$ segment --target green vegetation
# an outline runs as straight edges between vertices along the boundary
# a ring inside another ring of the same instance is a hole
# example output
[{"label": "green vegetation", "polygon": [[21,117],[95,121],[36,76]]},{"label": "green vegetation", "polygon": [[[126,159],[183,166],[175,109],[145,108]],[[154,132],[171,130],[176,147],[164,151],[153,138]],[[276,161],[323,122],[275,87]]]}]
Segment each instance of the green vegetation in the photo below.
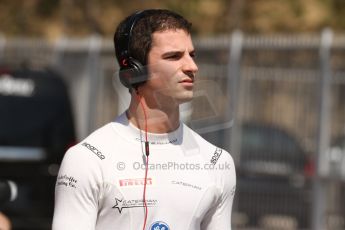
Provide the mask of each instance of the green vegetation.
[{"label": "green vegetation", "polygon": [[52,39],[63,35],[68,36],[84,36],[95,33],[108,37],[112,36],[115,27],[124,16],[136,10],[148,8],[167,8],[178,12],[184,15],[193,22],[195,33],[205,35],[228,33],[237,28],[248,33],[283,33],[316,32],[327,26],[336,31],[341,31],[345,29],[345,0],[339,0],[163,0],[36,0],[0,0],[0,33],[9,36],[36,36]]}]

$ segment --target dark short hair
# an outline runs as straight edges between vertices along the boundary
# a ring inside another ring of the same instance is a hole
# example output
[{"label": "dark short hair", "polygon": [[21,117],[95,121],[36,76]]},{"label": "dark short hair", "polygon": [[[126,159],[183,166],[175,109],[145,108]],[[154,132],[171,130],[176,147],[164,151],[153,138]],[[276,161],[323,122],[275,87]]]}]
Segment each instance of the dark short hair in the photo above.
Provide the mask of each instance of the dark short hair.
[{"label": "dark short hair", "polygon": [[152,34],[155,32],[160,31],[181,29],[185,31],[189,34],[191,33],[191,23],[185,19],[185,18],[178,14],[169,10],[163,9],[149,9],[142,12],[140,18],[135,22],[135,26],[133,27],[130,40],[129,47],[120,47],[120,39],[125,31],[127,22],[129,24],[134,13],[125,18],[118,26],[114,35],[114,39],[115,53],[118,61],[120,61],[120,54],[123,49],[129,49],[128,51],[131,57],[139,61],[142,65],[146,65],[147,63],[148,54],[151,48],[152,44]]}]

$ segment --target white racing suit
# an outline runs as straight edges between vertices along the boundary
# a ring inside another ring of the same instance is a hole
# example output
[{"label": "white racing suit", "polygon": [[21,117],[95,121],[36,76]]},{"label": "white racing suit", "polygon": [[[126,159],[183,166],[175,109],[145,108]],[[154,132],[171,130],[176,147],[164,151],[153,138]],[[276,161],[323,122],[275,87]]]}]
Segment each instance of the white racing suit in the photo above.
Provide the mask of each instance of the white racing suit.
[{"label": "white racing suit", "polygon": [[[145,213],[143,198],[143,191],[145,180],[144,132],[131,125],[124,113],[114,121],[97,130],[81,142],[68,150],[64,157],[56,182],[55,206],[53,222],[53,230],[142,230]],[[231,230],[231,214],[236,182],[235,168],[232,158],[229,153],[209,143],[185,125],[181,123],[180,127],[173,132],[166,134],[156,134],[148,133],[148,140],[150,144],[150,151],[147,177],[146,182],[146,202],[148,210],[146,230]]]}]

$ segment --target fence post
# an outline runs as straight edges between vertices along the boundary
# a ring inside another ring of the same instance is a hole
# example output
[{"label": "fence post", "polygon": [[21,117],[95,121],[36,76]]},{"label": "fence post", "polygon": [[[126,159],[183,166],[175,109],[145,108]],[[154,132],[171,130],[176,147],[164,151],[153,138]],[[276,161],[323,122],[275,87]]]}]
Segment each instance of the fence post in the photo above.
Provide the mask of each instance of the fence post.
[{"label": "fence post", "polygon": [[100,77],[100,63],[101,65],[100,56],[100,52],[102,44],[101,38],[97,35],[95,35],[90,37],[89,44],[88,60],[87,61],[88,67],[86,68],[89,82],[88,88],[89,88],[87,112],[86,116],[88,121],[87,126],[87,132],[90,133],[94,128],[96,120],[95,118],[97,109],[97,100],[99,87]]},{"label": "fence post", "polygon": [[241,31],[237,30],[233,32],[231,39],[228,67],[228,73],[229,75],[227,81],[227,98],[230,98],[230,102],[232,105],[228,107],[230,111],[226,111],[226,117],[228,121],[232,121],[231,137],[225,137],[224,143],[229,143],[229,139],[231,144],[230,148],[231,150],[231,154],[234,159],[236,165],[239,161],[240,133],[238,128],[237,119],[237,112],[239,100],[240,76],[240,71],[241,61],[243,42],[243,35]]},{"label": "fence post", "polygon": [[1,33],[0,36],[0,63],[5,55],[4,54],[4,52],[6,43],[6,39]]},{"label": "fence post", "polygon": [[329,161],[327,159],[326,153],[329,145],[330,131],[330,109],[331,111],[330,97],[331,77],[330,56],[333,34],[329,28],[322,31],[321,37],[320,52],[319,51],[320,58],[321,74],[319,84],[320,109],[318,137],[318,150],[316,156],[316,174],[313,183],[313,194],[312,217],[312,230],[327,230],[326,221],[326,195],[327,182],[324,178],[328,176],[328,169],[327,171]]},{"label": "fence post", "polygon": [[68,40],[64,37],[60,37],[55,43],[52,58],[52,64],[58,68],[59,70],[61,69],[63,65],[63,60],[65,52],[66,54],[67,49],[66,48]]}]

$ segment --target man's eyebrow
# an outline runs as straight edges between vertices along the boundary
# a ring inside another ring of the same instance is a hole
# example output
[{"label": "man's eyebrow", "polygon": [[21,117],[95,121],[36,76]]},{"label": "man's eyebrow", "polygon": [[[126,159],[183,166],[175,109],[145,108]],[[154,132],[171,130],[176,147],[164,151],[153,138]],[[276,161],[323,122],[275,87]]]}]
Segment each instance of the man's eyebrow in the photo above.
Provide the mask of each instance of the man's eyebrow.
[{"label": "man's eyebrow", "polygon": [[[169,51],[162,54],[163,59],[165,57],[167,57],[176,55],[180,55],[184,53],[186,51],[182,50],[172,50],[174,51]],[[195,52],[194,48],[193,50],[189,51],[190,54],[194,54]]]},{"label": "man's eyebrow", "polygon": [[169,51],[162,54],[162,57],[167,57],[172,56],[177,54],[181,54],[185,51],[175,50],[173,51]]}]

